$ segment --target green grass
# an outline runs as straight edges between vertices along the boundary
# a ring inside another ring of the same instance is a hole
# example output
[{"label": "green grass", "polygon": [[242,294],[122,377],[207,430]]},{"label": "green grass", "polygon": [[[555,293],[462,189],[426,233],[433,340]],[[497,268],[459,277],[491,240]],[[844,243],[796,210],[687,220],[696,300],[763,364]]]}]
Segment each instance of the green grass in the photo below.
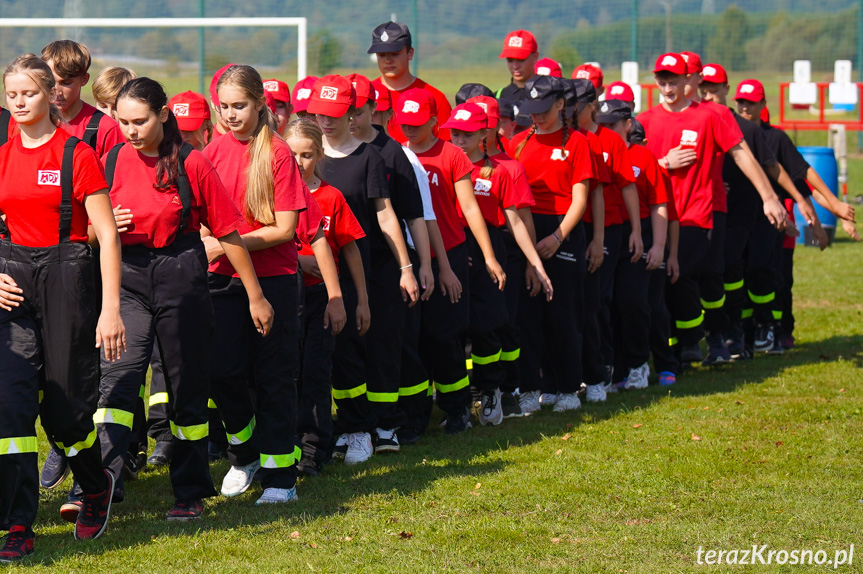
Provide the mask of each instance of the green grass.
[{"label": "green grass", "polygon": [[[555,415],[547,412],[492,428],[475,428],[454,440],[435,428],[418,446],[406,447],[398,456],[379,456],[360,466],[329,465],[323,476],[298,482],[299,503],[273,508],[254,508],[259,486],[236,499],[209,499],[203,520],[190,524],[168,524],[163,518],[172,501],[166,470],[146,470],[136,482],[127,482],[127,501],[114,507],[109,531],[96,542],[77,543],[56,512],[66,493],[42,491],[37,525],[36,554],[26,563],[29,572],[467,572],[726,572],[727,566],[696,566],[697,549],[734,549],[766,544],[773,549],[839,550],[862,543],[863,480],[863,270],[859,247],[840,234],[840,240],[823,254],[812,248],[797,249],[796,299],[798,348],[780,357],[766,357],[714,370],[698,369],[681,377],[676,386],[612,395],[603,406],[588,405],[575,414]],[[753,572],[798,572],[807,568],[772,566],[744,567]],[[225,460],[211,467],[217,485],[228,468]]]}]

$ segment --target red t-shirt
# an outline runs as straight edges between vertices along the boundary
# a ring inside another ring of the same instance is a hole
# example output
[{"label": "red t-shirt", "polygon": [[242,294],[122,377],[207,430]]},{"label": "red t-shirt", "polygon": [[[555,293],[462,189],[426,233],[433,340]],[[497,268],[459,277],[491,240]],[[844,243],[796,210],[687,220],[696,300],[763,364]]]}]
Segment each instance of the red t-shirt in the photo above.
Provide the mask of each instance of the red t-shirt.
[{"label": "red t-shirt", "polygon": [[[591,154],[587,140],[581,133],[571,129],[565,147],[566,154],[561,151],[562,134],[560,130],[547,134],[534,134],[523,148],[519,160],[524,167],[536,203],[530,211],[540,214],[565,215],[572,202],[572,189],[574,185],[597,177],[592,165]],[[529,130],[514,136],[511,143],[512,149],[517,149],[519,144],[528,136]]]},{"label": "red t-shirt", "polygon": [[534,207],[535,201],[524,168],[522,164],[502,151],[493,157],[501,167],[509,172],[513,188],[513,195],[516,200],[514,207],[518,209]]},{"label": "red t-shirt", "polygon": [[[725,153],[718,153],[718,160],[714,165],[715,172],[712,177],[714,185],[714,211],[727,213],[727,191],[725,188],[723,177],[723,167],[725,159]],[[735,118],[734,115],[728,107],[707,101],[702,103],[706,103],[708,108],[719,116],[721,126],[728,131],[733,136],[743,140],[743,135]]]},{"label": "red t-shirt", "polygon": [[[515,188],[509,170],[502,166],[495,156],[489,159],[493,171],[490,178],[482,178],[481,173],[485,165],[485,160],[474,161],[471,176],[475,197],[483,217],[487,224],[493,227],[500,228],[506,226],[506,217],[503,210],[510,207],[516,207],[520,199],[516,197]],[[464,227],[469,227],[459,205],[458,212]]]},{"label": "red t-shirt", "polygon": [[460,148],[448,142],[438,139],[430,149],[422,153],[416,154],[427,173],[432,203],[442,237],[445,249],[449,250],[465,241],[464,227],[459,216],[459,211],[457,207],[457,198],[454,187],[454,183],[473,172],[473,164]]},{"label": "red t-shirt", "polygon": [[[595,133],[600,145],[603,164],[608,172],[608,183],[604,184],[603,190],[604,210],[604,226],[619,224],[629,219],[625,204],[623,201],[622,190],[627,184],[634,183],[633,171],[628,163],[626,144],[618,134],[604,126],[600,125]],[[588,208],[585,215],[585,220],[591,222],[592,214]]]},{"label": "red t-shirt", "polygon": [[[109,115],[105,114],[100,120],[96,140],[96,153],[99,158],[107,154],[116,144],[126,142],[120,130],[119,126]],[[70,135],[78,138],[83,139],[88,124],[97,109],[86,102],[82,102],[82,108],[75,118],[68,122],[61,122],[60,127]]]},{"label": "red t-shirt", "polygon": [[[28,247],[47,247],[59,244],[60,205],[62,196],[61,183],[61,172],[64,144],[70,137],[65,131],[57,129],[50,140],[37,148],[29,149],[24,147],[20,136],[0,148],[0,213],[6,214],[6,222],[13,243]],[[82,142],[76,146],[73,164],[72,216],[70,238],[72,242],[86,243],[88,239],[88,218],[84,203],[87,196],[107,188],[101,165],[92,149]]]},{"label": "red t-shirt", "polygon": [[[437,125],[441,126],[448,120],[452,110],[451,106],[445,95],[439,90],[420,79],[416,78],[412,84],[401,90],[389,90],[393,110],[397,110],[398,102],[402,94],[410,89],[416,88],[423,89],[428,92],[434,97],[437,107]],[[387,127],[388,135],[403,145],[407,140],[395,120],[395,113],[389,122]],[[444,140],[450,141],[449,129],[438,129],[437,137]],[[385,88],[380,77],[376,80],[381,86]]]},{"label": "red t-shirt", "polygon": [[[633,145],[627,151],[634,175],[636,188],[638,192],[640,217],[642,219],[649,217],[651,206],[668,203],[666,184],[660,167],[654,155],[645,147],[641,145]],[[624,209],[623,215],[628,220],[628,214]]]},{"label": "red t-shirt", "polygon": [[[120,235],[122,245],[143,245],[150,248],[160,248],[170,245],[176,237],[179,229],[182,205],[176,185],[165,191],[156,190],[156,169],[158,158],[145,156],[126,143],[119,151],[110,194],[113,205],[132,210],[133,220],[128,230]],[[232,201],[210,162],[199,151],[192,151],[184,163],[191,190],[191,209],[183,233],[199,232],[202,225],[206,226],[217,239],[237,230],[245,220]],[[106,165],[107,156],[102,159]]]},{"label": "red t-shirt", "polygon": [[[204,149],[204,156],[211,161],[224,185],[228,195],[241,213],[245,214],[246,174],[250,161],[248,145],[250,141],[240,142],[232,133],[213,142]],[[274,195],[274,211],[301,211],[307,208],[303,182],[291,150],[283,140],[277,137],[272,137],[272,168],[275,180]],[[261,250],[249,252],[258,278],[296,273],[297,259],[297,248],[295,242],[289,241]],[[221,257],[209,265],[210,272],[226,275],[238,276],[226,257]],[[263,227],[258,221],[249,222],[244,218],[237,231],[242,235]]]},{"label": "red t-shirt", "polygon": [[[349,207],[340,191],[321,180],[319,188],[311,193],[313,200],[319,208],[321,213],[324,233],[338,268],[340,251],[346,244],[366,236],[365,232]],[[312,232],[311,237],[303,240],[302,247],[299,254],[315,256],[310,244],[314,236]],[[322,279],[308,275],[304,275],[305,284],[308,286],[322,283]],[[315,226],[315,234],[318,226]]]},{"label": "red t-shirt", "polygon": [[724,154],[742,140],[722,127],[720,117],[703,104],[692,103],[681,112],[670,112],[661,105],[655,106],[637,116],[645,128],[648,149],[658,158],[665,157],[669,150],[682,144],[693,147],[697,158],[694,164],[687,167],[675,169],[670,172],[671,186],[681,226],[690,226],[712,229],[715,164],[719,152]]}]

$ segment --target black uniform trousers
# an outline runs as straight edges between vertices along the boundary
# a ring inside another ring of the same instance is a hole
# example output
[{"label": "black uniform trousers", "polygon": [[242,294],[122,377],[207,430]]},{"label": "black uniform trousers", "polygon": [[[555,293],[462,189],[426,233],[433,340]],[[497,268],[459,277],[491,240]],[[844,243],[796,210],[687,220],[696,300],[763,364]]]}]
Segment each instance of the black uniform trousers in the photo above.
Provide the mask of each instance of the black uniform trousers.
[{"label": "black uniform trousers", "polygon": [[[294,488],[297,476],[297,465],[302,455],[297,439],[297,415],[298,409],[297,380],[299,365],[298,279],[296,274],[290,274],[258,278],[264,295],[273,307],[274,319],[270,333],[263,338],[257,331],[249,312],[249,300],[241,281],[237,278],[210,273],[208,281],[216,319],[212,348],[212,393],[226,430],[228,441],[228,458],[233,466],[246,466],[258,458],[262,466],[258,473],[263,488]],[[254,404],[250,393],[250,385],[256,395]]]},{"label": "black uniform trousers", "polygon": [[[472,233],[466,230],[469,252],[472,263],[470,270],[470,330],[472,371],[471,382],[482,393],[492,393],[506,383],[506,373],[504,365],[500,359],[502,351],[499,329],[508,323],[506,300],[505,294],[488,274],[481,249]],[[507,260],[503,229],[487,225],[489,237],[496,258],[500,263]]]},{"label": "black uniform trousers", "polygon": [[169,404],[168,405],[169,396],[159,349],[159,345],[155,345],[150,362],[151,373],[150,394],[148,402],[147,435],[156,441],[164,441],[171,440],[171,434],[168,416]]},{"label": "black uniform trousers", "polygon": [[774,311],[778,309],[776,301],[779,280],[777,276],[777,258],[782,254],[778,252],[785,235],[773,227],[762,213],[753,218],[735,222],[728,227],[726,241],[726,268],[724,280],[727,297],[727,312],[732,326],[739,328],[744,320],[755,318],[755,323],[768,324],[774,320]]},{"label": "black uniform trousers", "polygon": [[670,285],[668,293],[669,307],[674,321],[675,333],[679,343],[684,346],[698,344],[704,333],[703,324],[703,315],[698,278],[699,273],[709,252],[711,230],[692,226],[680,226],[678,257],[680,276],[677,282]]},{"label": "black uniform trousers", "polygon": [[[401,353],[401,384],[399,391],[398,405],[400,410],[405,413],[406,419],[402,427],[411,429],[419,435],[428,428],[430,409],[430,393],[431,389],[428,374],[423,363],[419,348],[420,343],[422,308],[422,301],[405,311],[405,327]],[[408,249],[415,276],[422,291],[418,273],[419,259],[414,249]],[[435,285],[435,291],[440,290],[440,285]]]},{"label": "black uniform trousers", "polygon": [[521,351],[521,336],[518,324],[519,303],[521,296],[521,292],[525,290],[526,258],[512,235],[508,230],[504,230],[504,244],[507,255],[504,267],[507,276],[507,280],[504,290],[508,322],[498,329],[498,333],[501,343],[501,360],[505,373],[505,380],[501,387],[502,392],[513,393],[520,385],[520,373],[518,363]]},{"label": "black uniform trousers", "polygon": [[23,247],[2,239],[0,243],[0,272],[10,275],[23,291],[24,301],[11,311],[0,309],[0,529],[6,530],[13,525],[22,525],[29,529],[35,520],[39,497],[35,420],[39,417],[48,437],[65,452],[75,478],[85,493],[93,494],[104,491],[107,485],[101,461],[99,440],[93,422],[98,396],[99,364],[98,351],[94,346],[98,315],[94,279],[94,262],[90,248],[84,244],[68,242],[45,248]]},{"label": "black uniform trousers", "polygon": [[640,259],[633,264],[628,248],[628,239],[632,231],[631,225],[628,221],[623,224],[613,299],[613,317],[617,352],[615,356],[615,371],[624,376],[632,369],[639,367],[650,359],[650,312],[649,287],[652,274],[646,267],[646,254],[652,246],[653,238],[650,217],[641,220],[641,234],[645,252]]},{"label": "black uniform trousers", "polygon": [[727,213],[719,211],[713,211],[713,228],[711,233],[709,250],[699,274],[699,286],[701,302],[704,312],[704,328],[708,333],[721,334],[730,327],[729,317],[725,308],[726,298],[724,283],[726,240],[726,225]]},{"label": "black uniform trousers", "polygon": [[[602,313],[602,285],[601,270],[597,269],[594,273],[586,272],[583,284],[584,310],[584,322],[582,356],[584,365],[583,380],[588,386],[604,382],[606,362],[603,353],[602,335],[600,327],[600,317]],[[592,223],[584,223],[585,242],[588,246],[594,237],[594,227]],[[606,250],[604,246],[604,260]]]},{"label": "black uniform trousers", "polygon": [[650,309],[650,348],[653,359],[654,368],[658,373],[667,372],[677,374],[679,366],[672,347],[674,343],[671,338],[671,318],[667,302],[666,291],[669,280],[665,261],[659,268],[650,274],[648,293]]},{"label": "black uniform trousers", "polygon": [[613,365],[615,352],[612,315],[612,303],[617,267],[616,263],[621,255],[621,246],[623,246],[623,252],[628,254],[628,235],[624,235],[624,229],[622,224],[613,224],[605,226],[604,237],[604,256],[603,263],[597,272],[600,277],[600,307],[598,318],[601,340],[601,347],[602,359],[606,365]]}]

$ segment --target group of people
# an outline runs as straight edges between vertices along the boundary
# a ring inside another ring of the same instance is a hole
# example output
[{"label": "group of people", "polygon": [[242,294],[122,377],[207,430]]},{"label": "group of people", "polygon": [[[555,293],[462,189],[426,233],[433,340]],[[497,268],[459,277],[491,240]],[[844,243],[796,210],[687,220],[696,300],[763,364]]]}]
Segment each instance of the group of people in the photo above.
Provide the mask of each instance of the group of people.
[{"label": "group of people", "polygon": [[[78,539],[98,538],[107,527],[112,503],[126,499],[125,483],[147,464],[168,465],[175,501],[166,519],[184,521],[201,517],[204,499],[217,494],[207,463],[227,456],[231,466],[219,489],[223,497],[239,496],[260,479],[259,505],[295,501],[297,475],[316,476],[334,459],[353,465],[417,442],[429,429],[434,402],[443,414],[440,426],[449,435],[549,408],[568,412],[618,391],[648,387],[651,356],[660,385],[673,385],[683,366],[720,364],[792,347],[790,213],[795,203],[826,247],[811,197],[838,215],[854,236],[854,208],[838,201],[785,135],[767,120],[763,85],[747,79],[734,92],[736,112],[727,106],[731,90],[725,70],[689,52],[660,55],[653,71],[663,101],[635,117],[633,88],[619,81],[604,87],[601,69],[585,63],[564,79],[559,63],[540,58],[536,37],[522,29],[506,35],[502,51],[512,82],[496,92],[478,83],[464,84],[451,106],[444,94],[411,74],[412,38],[406,25],[390,21],[374,28],[369,54],[375,54],[381,74],[375,81],[358,74],[304,78],[291,91],[284,81],[263,78],[252,66],[231,64],[215,72],[208,97],[188,91],[170,98],[158,82],[119,67],[104,68],[92,85],[96,108],[80,99],[92,62],[86,46],[65,39],[15,59],[3,73],[6,106],[0,118],[0,526],[8,531],[0,561],[17,561],[32,553],[39,486],[56,488],[71,471],[75,480],[60,512]],[[52,446],[40,476],[37,465],[37,415]],[[147,371],[152,373],[145,417]],[[148,457],[147,436],[157,445]]]}]

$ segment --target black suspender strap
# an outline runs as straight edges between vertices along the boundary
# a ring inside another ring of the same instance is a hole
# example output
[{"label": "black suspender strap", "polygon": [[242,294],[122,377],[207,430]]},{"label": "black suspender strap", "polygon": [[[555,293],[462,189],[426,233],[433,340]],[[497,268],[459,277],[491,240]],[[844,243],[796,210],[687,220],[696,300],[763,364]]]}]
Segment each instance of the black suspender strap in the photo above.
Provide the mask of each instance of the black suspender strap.
[{"label": "black suspender strap", "polygon": [[186,172],[184,163],[190,154],[195,149],[189,144],[184,142],[179,150],[177,187],[182,207],[179,235],[183,235],[186,224],[186,222],[191,210],[191,189],[189,180]]},{"label": "black suspender strap", "polygon": [[8,139],[8,131],[11,118],[11,114],[8,110],[4,109],[0,109],[0,146],[6,143]]},{"label": "black suspender strap", "polygon": [[98,153],[97,146],[97,138],[100,121],[105,114],[98,110],[96,110],[86,126],[82,141],[83,141]]},{"label": "black suspender strap", "polygon": [[109,152],[106,161],[105,174],[109,192],[112,188],[116,166],[118,155],[121,149],[126,144],[120,143],[114,146]]},{"label": "black suspender strap", "polygon": [[61,168],[61,196],[59,230],[59,243],[68,243],[70,240],[70,235],[72,219],[72,204],[74,173],[74,155],[76,146],[81,140],[71,136],[65,143]]}]

